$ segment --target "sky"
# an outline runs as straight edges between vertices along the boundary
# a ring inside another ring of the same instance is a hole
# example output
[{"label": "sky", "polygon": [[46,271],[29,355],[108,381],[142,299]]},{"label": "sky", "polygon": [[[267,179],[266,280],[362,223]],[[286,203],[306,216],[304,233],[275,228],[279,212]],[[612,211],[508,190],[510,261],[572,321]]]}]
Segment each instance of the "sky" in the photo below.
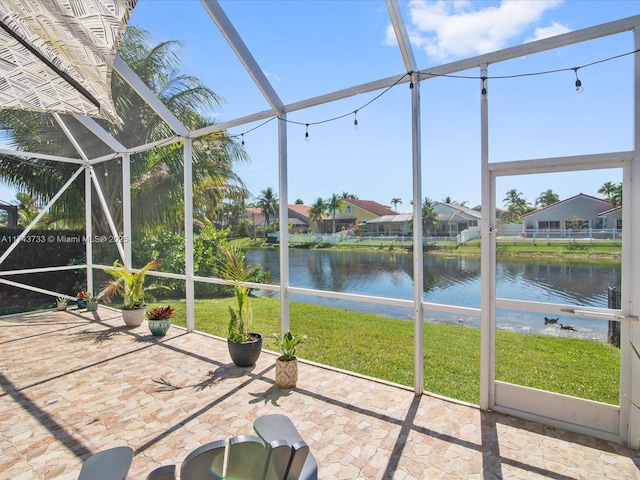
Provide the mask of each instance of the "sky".
[{"label": "sky", "polygon": [[[633,142],[632,56],[633,40],[631,32],[489,66],[489,156],[491,162],[632,150]],[[401,77],[406,71],[395,39],[384,0],[280,0],[224,0],[220,3],[283,103],[287,104],[387,77]],[[335,194],[348,193],[387,205],[399,197],[398,212],[410,212],[412,193],[410,91],[405,84],[288,114],[288,203],[301,199],[306,205]],[[627,0],[445,1],[399,1],[418,65],[422,69],[639,14],[640,1]],[[480,204],[480,73],[476,70],[459,73],[473,78],[434,78],[421,82],[422,196],[435,200],[448,198],[471,207]],[[219,123],[269,109],[269,105],[198,0],[139,0],[128,24],[147,29],[155,42],[180,40],[182,72],[199,78],[225,100],[218,108],[203,113]],[[495,203],[500,207],[507,191],[516,188],[531,205],[548,188],[564,199],[580,193],[599,196],[597,191],[605,181],[621,182],[620,170],[608,170],[499,178]],[[278,193],[278,151],[276,121],[251,123],[228,131],[244,139],[250,162],[236,168],[255,198],[269,186]],[[566,69],[585,66],[578,71],[585,92],[576,93],[574,72]],[[10,189],[0,187],[0,199],[11,202],[16,194]],[[564,70],[554,74],[528,75],[552,70]]]}]

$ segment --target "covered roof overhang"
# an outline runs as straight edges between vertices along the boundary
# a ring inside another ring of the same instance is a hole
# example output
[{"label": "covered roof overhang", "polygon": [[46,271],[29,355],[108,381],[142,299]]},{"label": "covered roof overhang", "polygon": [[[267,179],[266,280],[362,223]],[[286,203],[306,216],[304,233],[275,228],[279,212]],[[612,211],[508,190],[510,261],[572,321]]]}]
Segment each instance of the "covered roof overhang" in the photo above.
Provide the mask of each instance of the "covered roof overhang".
[{"label": "covered roof overhang", "polygon": [[80,2],[71,2],[60,0],[0,0],[0,109],[16,109],[43,112],[54,112],[103,118],[112,122],[121,123],[111,98],[111,73],[118,42],[126,29],[126,25],[137,0],[84,0]]}]

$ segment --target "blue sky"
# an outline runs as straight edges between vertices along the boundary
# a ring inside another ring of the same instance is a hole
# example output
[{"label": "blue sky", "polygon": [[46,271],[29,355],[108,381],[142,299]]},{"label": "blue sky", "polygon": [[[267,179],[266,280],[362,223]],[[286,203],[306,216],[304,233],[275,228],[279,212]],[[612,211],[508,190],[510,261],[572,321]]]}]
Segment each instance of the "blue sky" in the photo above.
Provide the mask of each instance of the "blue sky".
[{"label": "blue sky", "polygon": [[[231,0],[220,3],[285,104],[405,72],[401,56],[393,41],[386,4],[381,0],[261,1]],[[291,123],[288,130],[289,164],[289,203],[300,198],[307,204],[343,191],[388,205],[393,197],[403,199],[397,211],[411,211],[411,137],[409,89],[405,83],[391,89],[362,109],[381,92],[374,92],[288,115],[291,121],[309,124],[309,142],[304,142],[305,126]],[[574,72],[489,80],[490,162],[627,150],[633,149],[632,56],[579,69],[585,93],[576,94]],[[415,1],[399,2],[415,49],[416,60],[421,69],[516,45],[545,36],[576,30],[640,13],[640,1],[618,0],[514,1]],[[480,203],[480,158],[479,79],[438,78],[421,82],[422,118],[423,197],[441,200],[448,196],[471,207]],[[129,23],[149,30],[155,41],[181,40],[183,71],[199,78],[225,99],[225,104],[206,114],[221,122],[270,108],[198,0],[140,0]],[[633,51],[632,33],[628,33],[490,66],[489,76],[523,74],[579,66]],[[595,195],[604,181],[621,182],[620,170],[502,178],[498,180],[496,204],[501,207],[505,192],[516,187],[530,203],[549,187],[563,199],[581,193]],[[243,135],[251,163],[237,168],[255,197],[268,186],[278,191],[276,121],[249,132],[256,124],[235,128],[229,132]],[[358,109],[359,129],[353,130],[353,116],[313,125]],[[0,199],[11,200],[13,196],[0,189]],[[479,76],[478,70],[463,73]]]}]

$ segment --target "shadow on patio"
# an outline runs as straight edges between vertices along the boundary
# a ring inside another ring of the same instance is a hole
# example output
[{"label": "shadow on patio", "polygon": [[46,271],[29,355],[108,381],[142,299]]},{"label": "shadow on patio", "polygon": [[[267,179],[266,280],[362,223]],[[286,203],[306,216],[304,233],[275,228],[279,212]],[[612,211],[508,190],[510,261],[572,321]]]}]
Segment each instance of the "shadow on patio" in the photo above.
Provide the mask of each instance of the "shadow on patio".
[{"label": "shadow on patio", "polygon": [[181,462],[190,451],[209,441],[253,432],[252,420],[269,412],[289,415],[317,458],[321,479],[438,479],[551,478],[560,480],[583,478],[639,478],[640,462],[638,452],[610,443],[428,396],[415,397],[412,391],[302,363],[297,389],[280,391],[274,384],[274,356],[264,351],[254,368],[242,369],[230,363],[225,341],[173,327],[165,338],[157,339],[149,334],[146,323],[135,329],[123,328],[119,312],[101,307],[97,313],[77,310],[41,312],[0,318],[0,452],[0,478],[75,479],[86,456],[117,445],[129,445],[136,451],[129,478],[143,479],[155,466]]}]

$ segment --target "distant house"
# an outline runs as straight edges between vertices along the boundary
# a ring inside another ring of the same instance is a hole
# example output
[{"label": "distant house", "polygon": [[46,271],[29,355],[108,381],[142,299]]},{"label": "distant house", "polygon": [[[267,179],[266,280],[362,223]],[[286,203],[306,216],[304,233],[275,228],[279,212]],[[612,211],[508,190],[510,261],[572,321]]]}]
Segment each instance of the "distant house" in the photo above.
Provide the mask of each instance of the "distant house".
[{"label": "distant house", "polygon": [[[424,230],[424,236],[450,236],[454,237],[463,231],[472,228],[478,228],[481,218],[481,214],[478,210],[456,205],[441,202],[434,205],[434,209],[437,214],[438,224],[434,227],[432,226]],[[411,235],[412,231],[412,214],[395,214],[381,216],[367,222],[368,230],[371,234],[386,235]]]},{"label": "distant house", "polygon": [[481,213],[477,210],[457,205],[440,202],[433,207],[438,215],[438,225],[434,228],[430,228],[429,232],[425,231],[425,235],[436,236],[455,236],[464,230],[475,227],[477,228],[481,220]]},{"label": "distant house", "polygon": [[[352,228],[359,225],[367,225],[369,221],[385,215],[397,215],[395,211],[389,207],[370,200],[348,199],[343,199],[345,206],[344,212],[336,212],[335,221],[335,231],[338,232]],[[330,211],[328,216],[324,221],[324,227],[323,231],[331,233],[333,226],[333,219],[332,214]]]},{"label": "distant house", "polygon": [[[306,205],[290,204],[288,206],[288,223],[290,226],[290,231],[293,233],[306,233],[309,229],[309,225],[308,212],[310,207]],[[251,221],[256,228],[266,226],[266,220],[262,210],[258,207],[246,207],[246,219]],[[279,218],[276,214],[276,218],[270,218],[269,224],[272,225],[278,223]]]},{"label": "distant house", "polygon": [[412,214],[395,214],[393,215],[384,215],[374,219],[367,221],[367,231],[373,235],[396,236],[404,236],[411,235],[412,231]]},{"label": "distant house", "polygon": [[[523,226],[523,232],[524,236],[541,235],[552,231],[558,236],[568,236],[572,230],[612,228],[604,226],[610,216],[601,214],[612,211],[612,206],[609,201],[580,193],[565,200],[560,201],[522,216]],[[610,218],[616,218],[613,212]]]},{"label": "distant house", "polygon": [[310,228],[309,221],[309,211],[310,207],[308,205],[292,204],[288,204],[288,223],[290,226],[291,233],[304,233],[308,232]]},{"label": "distant house", "polygon": [[607,229],[613,229],[622,230],[622,206],[617,206],[615,207],[600,213],[599,215],[602,219],[602,228]]},{"label": "distant house", "polygon": [[[252,222],[254,227],[261,227],[266,225],[266,219],[262,211],[259,207],[246,207],[246,219]],[[271,224],[273,219],[270,219],[270,224]]]}]

